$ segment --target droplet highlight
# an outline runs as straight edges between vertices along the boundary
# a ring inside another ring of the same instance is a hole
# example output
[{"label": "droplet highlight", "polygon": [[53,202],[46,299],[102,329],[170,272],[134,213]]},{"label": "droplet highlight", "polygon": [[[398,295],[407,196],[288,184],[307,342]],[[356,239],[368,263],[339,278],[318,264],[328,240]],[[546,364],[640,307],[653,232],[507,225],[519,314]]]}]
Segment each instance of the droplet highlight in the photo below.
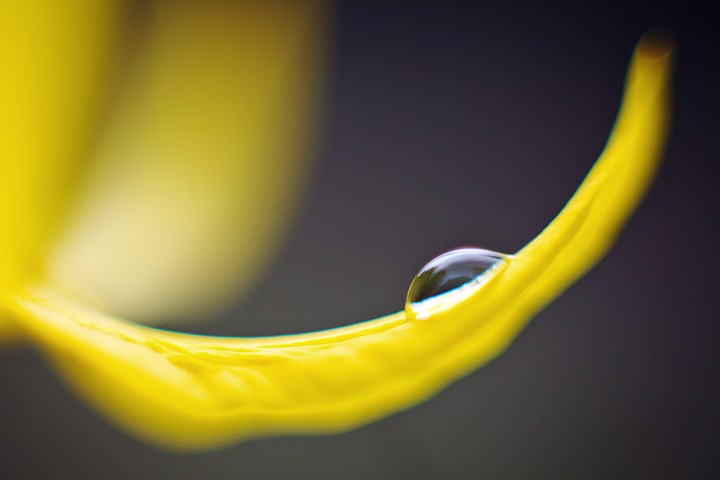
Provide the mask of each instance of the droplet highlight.
[{"label": "droplet highlight", "polygon": [[473,293],[490,278],[492,273],[511,256],[489,250],[471,247],[466,247],[453,250],[440,255],[432,260],[422,267],[411,283],[406,299],[405,309],[409,318],[418,319],[424,319],[443,305],[447,306],[449,302],[459,301]]}]

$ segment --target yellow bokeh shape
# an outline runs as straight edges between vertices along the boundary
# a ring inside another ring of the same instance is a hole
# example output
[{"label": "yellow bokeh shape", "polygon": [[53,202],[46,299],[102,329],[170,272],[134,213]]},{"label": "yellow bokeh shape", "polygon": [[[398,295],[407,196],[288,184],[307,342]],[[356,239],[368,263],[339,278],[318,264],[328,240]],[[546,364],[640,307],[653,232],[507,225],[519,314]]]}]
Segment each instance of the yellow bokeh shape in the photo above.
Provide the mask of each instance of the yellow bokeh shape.
[{"label": "yellow bokeh shape", "polygon": [[[123,20],[122,8],[115,2],[78,1],[70,6],[41,1],[2,3],[0,67],[6,80],[0,87],[0,160],[0,221],[8,234],[0,236],[0,281],[26,283],[32,277],[89,305],[147,323],[208,317],[250,288],[284,238],[303,188],[321,103],[328,5],[318,0],[259,2],[163,0],[151,4],[146,28]],[[0,341],[11,339],[12,327],[0,317]],[[134,49],[119,41],[129,36],[142,38]],[[21,4],[11,12],[10,4]]]}]

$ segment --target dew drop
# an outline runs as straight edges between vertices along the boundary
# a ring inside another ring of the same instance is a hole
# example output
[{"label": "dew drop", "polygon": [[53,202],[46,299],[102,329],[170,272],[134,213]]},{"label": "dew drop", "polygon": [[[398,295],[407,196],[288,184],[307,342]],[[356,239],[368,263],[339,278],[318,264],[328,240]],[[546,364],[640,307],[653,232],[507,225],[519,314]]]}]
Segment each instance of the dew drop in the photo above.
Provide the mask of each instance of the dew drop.
[{"label": "dew drop", "polygon": [[497,267],[511,256],[481,248],[465,247],[447,252],[436,257],[424,266],[414,278],[409,288],[406,300],[405,309],[409,318],[421,319],[425,318],[438,307],[440,303],[446,304],[445,300],[460,300],[473,292],[488,280],[490,272],[495,271]]}]

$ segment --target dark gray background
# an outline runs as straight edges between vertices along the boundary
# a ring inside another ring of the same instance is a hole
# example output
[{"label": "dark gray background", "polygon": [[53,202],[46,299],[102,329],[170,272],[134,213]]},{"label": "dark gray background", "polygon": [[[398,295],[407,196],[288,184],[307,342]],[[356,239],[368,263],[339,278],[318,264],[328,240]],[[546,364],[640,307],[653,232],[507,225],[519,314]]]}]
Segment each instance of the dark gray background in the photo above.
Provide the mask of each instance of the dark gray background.
[{"label": "dark gray background", "polygon": [[623,2],[529,7],[517,2],[352,2],[341,2],[337,8],[328,123],[312,182],[288,247],[248,301],[207,331],[247,335],[297,332],[359,321],[401,309],[406,288],[418,267],[442,250],[469,243],[512,253],[529,241],[562,207],[602,149],[614,119],[629,56],[635,42],[648,29],[662,24],[676,33],[678,44],[674,124],[664,166],[650,193],[607,260],[537,317],[504,356],[414,409],[350,433],[322,438],[291,438],[251,441],[214,453],[184,456],[160,452],[118,432],[75,399],[32,351],[0,352],[0,477],[11,479],[175,478],[179,479],[364,478],[610,479],[718,478],[718,343],[719,337],[717,165],[719,159],[719,58],[713,17],[692,3]]}]

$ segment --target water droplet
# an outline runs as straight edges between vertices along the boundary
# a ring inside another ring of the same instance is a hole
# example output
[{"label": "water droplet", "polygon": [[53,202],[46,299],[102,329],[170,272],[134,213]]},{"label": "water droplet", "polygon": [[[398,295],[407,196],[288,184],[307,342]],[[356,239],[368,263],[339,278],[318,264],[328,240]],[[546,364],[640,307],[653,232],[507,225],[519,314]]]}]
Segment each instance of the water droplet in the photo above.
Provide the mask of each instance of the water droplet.
[{"label": "water droplet", "polygon": [[453,250],[440,255],[425,265],[414,278],[409,288],[406,300],[406,312],[409,318],[423,319],[438,308],[440,304],[447,305],[447,300],[460,300],[467,297],[483,284],[490,278],[489,274],[511,256],[492,251],[478,248],[467,247]]}]

